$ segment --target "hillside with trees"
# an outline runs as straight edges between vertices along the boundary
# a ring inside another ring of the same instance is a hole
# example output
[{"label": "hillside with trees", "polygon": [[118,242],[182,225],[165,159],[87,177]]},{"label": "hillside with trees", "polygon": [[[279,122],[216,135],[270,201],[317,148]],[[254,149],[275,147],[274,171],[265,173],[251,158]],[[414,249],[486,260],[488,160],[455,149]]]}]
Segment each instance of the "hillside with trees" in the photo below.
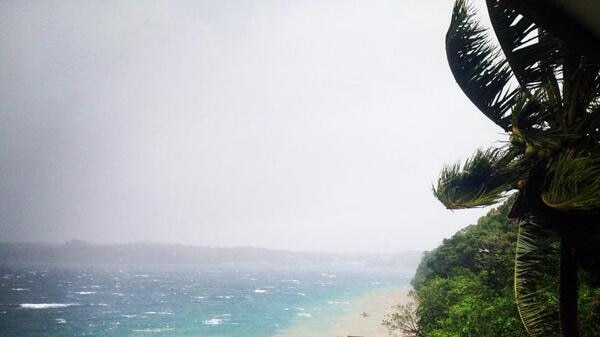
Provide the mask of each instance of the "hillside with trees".
[{"label": "hillside with trees", "polygon": [[[396,315],[387,321],[389,327],[393,324],[400,326],[404,323],[398,320],[415,320],[417,328],[412,331],[413,335],[426,337],[473,336],[483,337],[488,336],[511,337],[528,335],[520,319],[515,299],[513,286],[514,278],[514,260],[518,225],[507,217],[512,199],[497,208],[492,210],[475,224],[462,229],[434,250],[425,254],[412,281],[417,297],[416,316]],[[579,296],[578,301],[581,335],[588,337],[600,337],[600,280],[593,278],[589,273],[579,270]],[[550,316],[543,319],[553,322],[555,329],[558,324],[558,312],[556,304],[558,298],[555,278],[546,276],[539,280],[540,289],[544,289],[541,300],[546,308],[551,308]],[[558,274],[558,264],[549,254],[549,258],[542,262],[546,271],[545,275]],[[553,244],[550,249],[558,250],[558,245]]]}]

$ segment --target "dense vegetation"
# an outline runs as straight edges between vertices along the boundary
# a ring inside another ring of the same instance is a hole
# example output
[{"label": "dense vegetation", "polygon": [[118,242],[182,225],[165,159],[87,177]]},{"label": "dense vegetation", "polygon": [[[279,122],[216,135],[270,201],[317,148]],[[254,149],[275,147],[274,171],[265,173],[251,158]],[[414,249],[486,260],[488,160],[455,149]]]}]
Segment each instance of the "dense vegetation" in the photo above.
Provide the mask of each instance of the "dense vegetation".
[{"label": "dense vegetation", "polygon": [[[491,211],[474,225],[469,226],[461,230],[437,248],[424,256],[413,281],[418,299],[416,310],[418,321],[418,334],[429,337],[472,336],[527,336],[515,304],[513,284],[514,280],[514,261],[517,232],[517,225],[507,218],[510,202]],[[580,276],[579,311],[582,336],[593,337],[600,336],[600,283],[582,271]],[[556,308],[557,295],[555,279],[548,277],[540,282],[545,290],[544,299],[548,307]],[[558,268],[557,263],[552,257],[543,262],[550,272]],[[407,320],[407,315],[395,317]]]}]

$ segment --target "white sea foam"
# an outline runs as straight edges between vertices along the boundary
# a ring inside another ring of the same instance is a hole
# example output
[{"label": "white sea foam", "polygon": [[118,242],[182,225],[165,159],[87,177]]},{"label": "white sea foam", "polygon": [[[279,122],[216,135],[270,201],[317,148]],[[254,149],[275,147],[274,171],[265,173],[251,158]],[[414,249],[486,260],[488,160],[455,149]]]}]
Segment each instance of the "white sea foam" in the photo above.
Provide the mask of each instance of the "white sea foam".
[{"label": "white sea foam", "polygon": [[350,304],[350,302],[344,301],[328,301],[328,304],[332,304],[337,305],[341,304],[342,305],[346,305]]},{"label": "white sea foam", "polygon": [[119,316],[126,318],[133,318],[137,316],[138,315],[132,314],[122,314]]},{"label": "white sea foam", "polygon": [[28,291],[31,289],[27,288],[11,288],[12,291]]},{"label": "white sea foam", "polygon": [[300,292],[298,293],[297,294],[297,295],[302,296],[306,296],[306,294],[301,292]]},{"label": "white sea foam", "polygon": [[298,313],[297,316],[308,317],[306,318],[312,317],[312,315],[308,313]]},{"label": "white sea foam", "polygon": [[262,289],[256,289],[255,288],[254,293],[267,293],[267,291]]},{"label": "white sea foam", "polygon": [[171,328],[147,328],[145,329],[137,329],[131,330],[135,333],[157,333],[169,331],[173,331],[175,329]]},{"label": "white sea foam", "polygon": [[23,303],[19,305],[21,308],[28,309],[46,309],[59,308],[63,308],[71,306],[80,305],[77,303]]},{"label": "white sea foam", "polygon": [[61,318],[57,318],[56,320],[57,324],[65,324],[67,322],[66,319]]},{"label": "white sea foam", "polygon": [[214,326],[222,324],[223,320],[224,319],[215,318],[211,318],[213,319],[204,320],[203,324],[206,325],[210,325]]},{"label": "white sea foam", "polygon": [[94,291],[81,291],[77,292],[73,292],[76,294],[81,295],[87,295],[96,294],[96,292]]}]

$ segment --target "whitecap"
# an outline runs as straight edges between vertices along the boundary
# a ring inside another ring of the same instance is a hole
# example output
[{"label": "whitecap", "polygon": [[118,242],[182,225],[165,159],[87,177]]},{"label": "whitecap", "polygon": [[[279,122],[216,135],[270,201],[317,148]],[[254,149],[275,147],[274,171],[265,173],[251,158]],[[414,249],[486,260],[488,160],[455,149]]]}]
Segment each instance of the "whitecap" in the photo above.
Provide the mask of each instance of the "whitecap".
[{"label": "whitecap", "polygon": [[153,311],[148,311],[144,313],[150,315],[174,315],[174,313],[169,311],[163,311],[159,312]]},{"label": "whitecap", "polygon": [[211,318],[213,319],[204,320],[203,323],[205,325],[209,325],[214,326],[222,324],[223,320],[224,319],[215,318]]},{"label": "whitecap", "polygon": [[19,305],[21,308],[28,309],[46,309],[59,308],[63,308],[71,306],[80,305],[77,303],[23,303]]},{"label": "whitecap", "polygon": [[297,316],[308,317],[306,318],[312,317],[312,315],[308,313],[298,313]]},{"label": "whitecap", "polygon": [[350,302],[344,301],[328,301],[328,304],[332,304],[336,305],[340,304],[342,305],[346,305],[350,304]]},{"label": "whitecap", "polygon": [[168,331],[172,331],[175,329],[171,328],[148,328],[144,329],[136,329],[132,330],[133,332],[138,333],[158,333]]},{"label": "whitecap", "polygon": [[254,293],[267,293],[267,291],[262,289],[256,289],[255,288]]},{"label": "whitecap", "polygon": [[96,292],[94,291],[81,291],[77,292],[73,292],[76,294],[81,295],[87,295],[96,294]]},{"label": "whitecap", "polygon": [[28,291],[31,289],[27,288],[11,288],[12,291]]},{"label": "whitecap", "polygon": [[306,294],[304,293],[299,292],[298,294],[297,292],[297,295],[302,296],[306,296]]},{"label": "whitecap", "polygon": [[65,324],[67,322],[66,319],[61,318],[57,318],[56,320],[57,324]]},{"label": "whitecap", "polygon": [[137,316],[138,315],[132,314],[122,314],[119,316],[126,318],[133,318]]}]

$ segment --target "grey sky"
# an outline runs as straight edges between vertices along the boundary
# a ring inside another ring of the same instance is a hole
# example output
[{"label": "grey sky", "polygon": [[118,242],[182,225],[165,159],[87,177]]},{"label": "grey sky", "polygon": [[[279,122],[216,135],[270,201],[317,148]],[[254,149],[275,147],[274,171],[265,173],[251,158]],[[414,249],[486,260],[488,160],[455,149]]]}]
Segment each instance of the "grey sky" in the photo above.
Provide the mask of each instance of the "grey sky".
[{"label": "grey sky", "polygon": [[247,245],[300,250],[393,252],[408,249],[428,249],[483,214],[484,210],[449,212],[433,198],[430,189],[444,163],[451,163],[504,136],[470,104],[455,84],[446,63],[443,40],[453,1],[262,1],[1,1],[0,11],[0,240],[39,240],[60,242],[76,238],[103,243],[145,240],[217,246]]}]

